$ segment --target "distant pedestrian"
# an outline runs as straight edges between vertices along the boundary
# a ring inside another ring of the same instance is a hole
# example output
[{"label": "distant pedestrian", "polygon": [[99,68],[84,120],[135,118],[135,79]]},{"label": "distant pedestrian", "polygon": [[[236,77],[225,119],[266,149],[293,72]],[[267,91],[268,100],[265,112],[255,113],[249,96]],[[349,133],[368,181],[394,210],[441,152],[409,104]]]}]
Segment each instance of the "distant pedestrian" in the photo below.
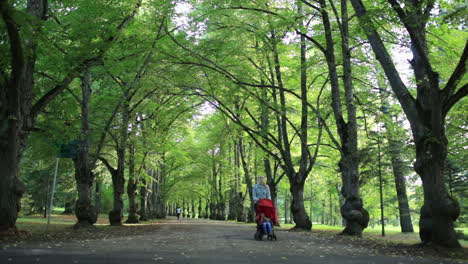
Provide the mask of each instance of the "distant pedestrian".
[{"label": "distant pedestrian", "polygon": [[176,210],[177,219],[179,220],[180,218],[181,212],[181,208],[178,207]]}]

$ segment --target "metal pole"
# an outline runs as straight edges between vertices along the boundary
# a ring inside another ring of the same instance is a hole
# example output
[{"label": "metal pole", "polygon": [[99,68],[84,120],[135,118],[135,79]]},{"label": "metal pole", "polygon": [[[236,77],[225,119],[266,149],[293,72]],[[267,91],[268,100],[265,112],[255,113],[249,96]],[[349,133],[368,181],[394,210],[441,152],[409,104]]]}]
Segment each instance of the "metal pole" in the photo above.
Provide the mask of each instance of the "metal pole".
[{"label": "metal pole", "polygon": [[52,188],[50,201],[48,209],[48,218],[47,222],[46,231],[48,230],[48,227],[50,223],[51,214],[53,205],[54,194],[56,185],[56,181],[58,170],[59,162],[60,158],[58,157],[57,156],[56,162],[55,171],[54,175]]},{"label": "metal pole", "polygon": [[381,158],[380,141],[377,141],[378,153],[378,167],[379,185],[380,197],[381,217],[381,235],[384,236],[385,236],[385,224],[384,211],[383,192],[383,187],[382,168]]}]

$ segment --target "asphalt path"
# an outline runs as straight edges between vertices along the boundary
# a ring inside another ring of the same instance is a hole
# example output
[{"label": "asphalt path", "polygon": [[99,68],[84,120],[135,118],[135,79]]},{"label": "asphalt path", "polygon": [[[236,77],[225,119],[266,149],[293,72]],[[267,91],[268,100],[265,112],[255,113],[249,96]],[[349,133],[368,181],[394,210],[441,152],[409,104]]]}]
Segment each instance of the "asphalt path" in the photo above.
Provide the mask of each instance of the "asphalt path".
[{"label": "asphalt path", "polygon": [[250,263],[332,263],[341,264],[350,263],[402,264],[409,263],[413,264],[420,263],[428,264],[457,263],[445,260],[405,256],[389,256],[375,255],[367,249],[337,242],[328,238],[314,236],[309,233],[276,230],[278,241],[254,241],[254,227],[250,226],[226,222],[193,219],[183,220],[170,219],[156,225],[152,230],[140,235],[93,239],[67,241],[59,243],[49,242],[45,243],[35,242],[24,243],[18,246],[2,245],[0,252],[0,264],[14,263],[23,264],[37,263],[60,264],[72,263],[109,264],[170,263],[196,263],[211,264]]}]

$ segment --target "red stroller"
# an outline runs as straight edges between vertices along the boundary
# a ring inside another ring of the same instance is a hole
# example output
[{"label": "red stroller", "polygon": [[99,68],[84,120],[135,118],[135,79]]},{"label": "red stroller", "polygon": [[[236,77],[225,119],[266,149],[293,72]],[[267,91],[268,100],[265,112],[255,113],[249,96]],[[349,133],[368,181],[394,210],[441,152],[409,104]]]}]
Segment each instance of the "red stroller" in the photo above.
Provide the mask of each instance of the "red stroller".
[{"label": "red stroller", "polygon": [[[255,240],[262,240],[263,235],[268,235],[268,239],[271,240],[277,240],[277,238],[274,232],[273,226],[279,224],[278,216],[276,208],[275,208],[272,200],[268,199],[260,199],[257,203],[257,210],[256,208],[257,213],[256,218],[257,226],[257,230],[254,236]],[[261,218],[262,212],[267,218],[271,219],[271,233],[269,234],[265,233],[265,232],[261,224]]]}]

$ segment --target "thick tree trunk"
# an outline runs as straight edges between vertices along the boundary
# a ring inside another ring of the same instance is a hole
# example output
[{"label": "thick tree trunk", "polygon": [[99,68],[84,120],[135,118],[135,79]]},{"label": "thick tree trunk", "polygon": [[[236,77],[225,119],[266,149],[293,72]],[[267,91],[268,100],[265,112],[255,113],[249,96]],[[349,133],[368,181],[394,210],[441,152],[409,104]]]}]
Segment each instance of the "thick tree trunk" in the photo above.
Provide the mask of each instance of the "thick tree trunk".
[{"label": "thick tree trunk", "polygon": [[219,220],[224,220],[226,219],[225,212],[225,203],[221,202],[217,204],[217,213],[218,211],[216,219]]},{"label": "thick tree trunk", "polygon": [[415,134],[416,152],[416,161],[414,165],[415,169],[420,176],[423,182],[424,198],[424,203],[421,209],[421,215],[419,223],[420,230],[419,235],[423,243],[433,243],[453,248],[460,247],[454,228],[454,221],[459,217],[460,209],[458,202],[449,195],[446,188],[443,172],[443,167],[447,151],[447,141],[445,137],[439,137],[436,139],[430,139],[431,132],[423,135]]},{"label": "thick tree trunk", "polygon": [[295,229],[301,229],[310,230],[312,226],[312,223],[309,218],[305,210],[303,194],[304,188],[304,182],[298,183],[292,183],[290,187],[291,197],[292,195],[291,208],[291,213],[293,220],[295,224]]},{"label": "thick tree trunk", "polygon": [[10,229],[16,230],[15,224],[18,216],[18,213],[21,207],[20,202],[22,195],[25,191],[25,186],[17,177],[17,173],[18,169],[20,152],[20,144],[16,141],[10,139],[13,138],[18,138],[16,129],[17,123],[15,120],[9,120],[6,130],[6,133],[0,134],[0,215],[0,232],[6,231]]},{"label": "thick tree trunk", "polygon": [[129,214],[126,223],[138,223],[139,219],[137,213],[136,193],[137,187],[137,183],[136,183],[134,178],[129,180],[127,184],[127,193],[129,201]]},{"label": "thick tree trunk", "polygon": [[109,213],[108,215],[110,224],[116,226],[122,225],[123,213],[123,198],[125,181],[124,176],[124,171],[122,170],[116,170],[114,174],[112,175],[113,191],[113,208]]},{"label": "thick tree trunk", "polygon": [[341,212],[342,216],[346,221],[346,226],[342,233],[346,235],[361,236],[363,229],[368,226],[369,218],[369,214],[363,207],[363,203],[359,193],[358,167],[357,158],[357,153],[350,153],[342,155],[339,165],[342,176],[343,185],[342,194],[345,199],[345,203],[341,207]]},{"label": "thick tree trunk", "polygon": [[210,202],[209,207],[210,210],[209,219],[215,220],[216,218],[216,207],[215,202],[214,204],[211,200]]},{"label": "thick tree trunk", "polygon": [[[156,180],[153,184],[153,217],[157,219],[162,219],[166,218],[166,203],[163,196],[161,183],[162,184],[164,181],[164,168],[162,165],[161,168],[157,170],[154,176],[156,176]],[[184,200],[182,209],[183,211],[182,215],[184,218],[188,214],[189,208],[186,204]]]},{"label": "thick tree trunk", "polygon": [[[20,34],[21,24],[16,21],[16,11],[8,1],[1,1],[0,6],[0,15],[6,28],[6,32],[2,34],[5,39],[8,37],[11,59],[11,64],[7,66],[5,72],[11,72],[9,77],[4,75],[0,81],[0,202],[0,232],[11,230],[16,231],[15,225],[21,206],[20,202],[23,194],[26,190],[24,185],[18,177],[19,163],[25,144],[26,139],[29,133],[28,131],[33,125],[36,113],[32,111],[33,105],[34,72],[36,59],[36,41],[27,33],[23,39]],[[47,9],[46,0],[27,0],[27,13],[35,18],[30,21],[42,20],[46,19]],[[34,23],[32,31],[39,25]]]},{"label": "thick tree trunk", "polygon": [[77,218],[77,222],[74,227],[76,229],[89,226],[94,224],[97,220],[96,208],[92,204],[92,189],[93,185],[94,177],[91,171],[83,160],[82,153],[75,159],[73,159],[75,170],[75,176],[77,187],[78,194],[78,198],[75,205],[75,214]]}]

